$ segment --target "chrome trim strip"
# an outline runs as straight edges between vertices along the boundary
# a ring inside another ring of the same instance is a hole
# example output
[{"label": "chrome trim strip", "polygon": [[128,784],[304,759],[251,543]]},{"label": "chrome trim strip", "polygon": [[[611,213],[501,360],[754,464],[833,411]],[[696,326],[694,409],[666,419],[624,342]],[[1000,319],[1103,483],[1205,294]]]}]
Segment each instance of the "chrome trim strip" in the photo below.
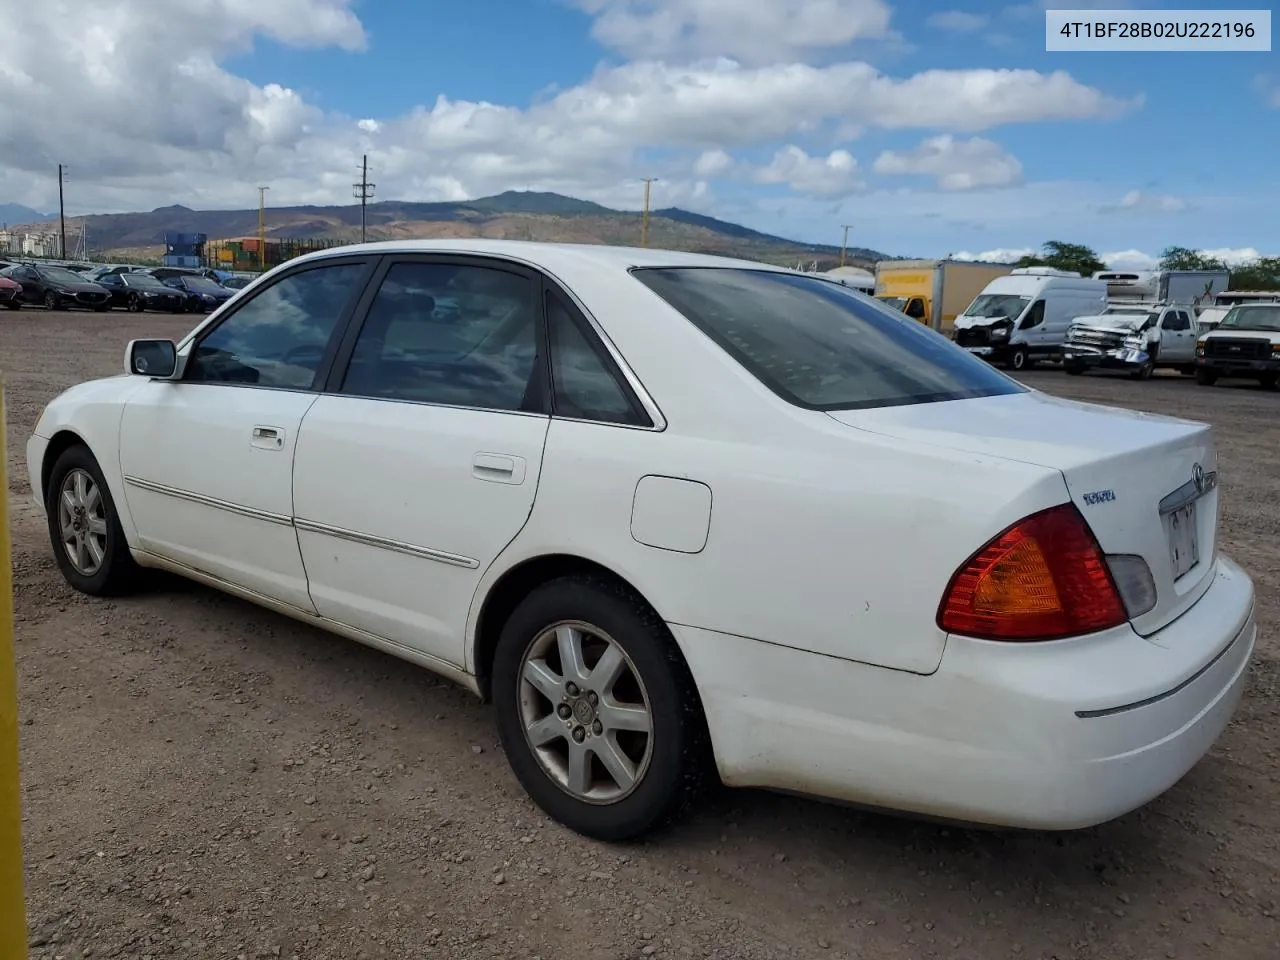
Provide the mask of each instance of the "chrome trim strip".
[{"label": "chrome trim strip", "polygon": [[285,526],[293,526],[293,521],[291,517],[260,510],[231,502],[183,490],[132,476],[125,476],[124,480],[127,485],[152,492],[180,499],[254,519]]},{"label": "chrome trim strip", "polygon": [[431,560],[468,569],[476,569],[479,565],[478,560],[397,540],[376,536],[299,518],[294,518],[293,525],[299,530],[320,534],[355,543],[396,552],[423,559]]},{"label": "chrome trim strip", "polygon": [[1189,480],[1160,501],[1158,509],[1161,515],[1168,515],[1189,504],[1195,502],[1216,488],[1218,477],[1217,471],[1203,473],[1201,482],[1197,483],[1196,479]]},{"label": "chrome trim strip", "polygon": [[1245,625],[1233,639],[1206,664],[1192,675],[1171,689],[1136,702],[1114,707],[1091,710],[1078,710],[1074,712],[1078,718],[1087,719],[1108,717],[1149,706],[1174,696],[1202,677],[1232,650],[1246,633],[1250,624],[1255,623],[1252,609]]}]

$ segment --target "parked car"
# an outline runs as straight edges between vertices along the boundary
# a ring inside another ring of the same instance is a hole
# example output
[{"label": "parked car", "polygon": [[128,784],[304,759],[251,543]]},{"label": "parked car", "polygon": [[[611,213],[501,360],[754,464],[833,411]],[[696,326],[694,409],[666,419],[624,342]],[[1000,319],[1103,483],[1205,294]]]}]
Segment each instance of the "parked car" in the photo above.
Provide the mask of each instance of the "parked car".
[{"label": "parked car", "polygon": [[1174,368],[1185,374],[1194,374],[1197,336],[1193,318],[1194,310],[1191,304],[1144,303],[1136,302],[1111,305],[1103,315],[1078,317],[1072,323],[1064,346],[1063,367],[1068,374],[1078,375],[1092,368],[1125,371],[1134,379],[1148,379],[1157,368]]},{"label": "parked car", "polygon": [[0,304],[10,310],[20,310],[22,306],[22,284],[0,273]]},{"label": "parked car", "polygon": [[50,310],[61,310],[71,306],[83,306],[102,313],[110,309],[108,290],[97,284],[86,280],[81,275],[62,267],[31,264],[17,264],[3,273],[23,286],[22,296],[25,302],[42,304]]},{"label": "parked car", "polygon": [[136,272],[143,272],[147,269],[141,265],[119,264],[108,264],[98,266],[87,274],[87,278],[96,282],[103,276]]},{"label": "parked car", "polygon": [[221,281],[222,285],[228,289],[235,290],[243,289],[253,282],[253,277],[231,276]]},{"label": "parked car", "polygon": [[1233,306],[1216,328],[1201,337],[1196,348],[1196,372],[1198,384],[1212,386],[1222,377],[1239,377],[1257,379],[1266,389],[1276,389],[1280,382],[1280,303],[1254,302]]},{"label": "parked car", "polygon": [[94,596],[130,590],[143,567],[175,572],[430,668],[494,702],[501,741],[517,778],[545,812],[576,830],[607,841],[638,835],[676,811],[705,772],[736,786],[776,788],[971,822],[1045,829],[1085,828],[1135,809],[1179,781],[1225,729],[1245,684],[1256,635],[1252,580],[1219,550],[1216,446],[1209,425],[1059,400],[1026,387],[934,332],[839,284],[765,264],[657,250],[471,240],[364,245],[317,252],[279,266],[180,340],[135,340],[126,347],[125,375],[77,385],[46,406],[26,447],[31,487],[44,501],[55,562],[73,588]]},{"label": "parked car", "polygon": [[185,297],[185,309],[190,312],[208,312],[215,309],[235,295],[236,291],[228,289],[213,281],[201,276],[189,275],[181,275],[167,278],[161,282],[173,289],[181,291]]},{"label": "parked car", "polygon": [[184,291],[175,289],[146,274],[125,272],[102,275],[97,282],[110,292],[112,306],[124,308],[133,312],[141,312],[147,309],[178,313],[186,311],[187,295]]}]

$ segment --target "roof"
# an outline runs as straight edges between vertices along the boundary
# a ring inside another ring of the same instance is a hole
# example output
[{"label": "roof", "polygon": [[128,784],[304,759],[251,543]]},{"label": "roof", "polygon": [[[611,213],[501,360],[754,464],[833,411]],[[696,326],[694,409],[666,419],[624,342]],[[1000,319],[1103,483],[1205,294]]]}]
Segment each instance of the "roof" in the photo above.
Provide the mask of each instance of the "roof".
[{"label": "roof", "polygon": [[625,247],[596,244],[577,244],[514,240],[497,240],[478,238],[382,241],[331,248],[311,253],[288,263],[366,252],[379,254],[410,253],[446,253],[487,255],[511,259],[552,270],[558,266],[575,267],[593,266],[622,271],[635,267],[682,266],[731,267],[790,272],[783,268],[760,262],[717,256],[651,248]]}]

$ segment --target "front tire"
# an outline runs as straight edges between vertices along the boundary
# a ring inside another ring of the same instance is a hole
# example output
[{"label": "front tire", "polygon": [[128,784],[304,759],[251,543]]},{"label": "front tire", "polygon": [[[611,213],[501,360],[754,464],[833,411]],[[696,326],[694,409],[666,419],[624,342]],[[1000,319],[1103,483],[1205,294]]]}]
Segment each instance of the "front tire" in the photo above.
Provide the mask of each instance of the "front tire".
[{"label": "front tire", "polygon": [[517,607],[503,627],[495,654],[492,688],[501,740],[513,771],[536,804],[557,821],[585,836],[608,842],[637,837],[675,816],[693,796],[707,766],[704,754],[705,723],[692,677],[664,623],[637,595],[608,580],[588,575],[556,579],[533,590]]},{"label": "front tire", "polygon": [[1276,390],[1280,382],[1280,376],[1274,373],[1268,373],[1260,378],[1260,383],[1263,389],[1272,390]]},{"label": "front tire", "polygon": [[44,306],[50,311],[63,309],[60,298],[51,290],[46,292],[43,299]]},{"label": "front tire", "polygon": [[1155,361],[1151,358],[1147,358],[1141,365],[1131,372],[1130,377],[1136,380],[1149,380],[1155,371]]},{"label": "front tire", "polygon": [[1196,380],[1199,385],[1204,386],[1213,386],[1218,381],[1218,375],[1216,372],[1206,368],[1198,368],[1196,372]]},{"label": "front tire", "polygon": [[51,472],[45,498],[49,534],[58,566],[67,582],[76,590],[94,596],[108,596],[126,593],[136,586],[140,570],[130,554],[113,499],[95,459],[87,447],[78,444],[64,451],[57,459]]},{"label": "front tire", "polygon": [[127,311],[138,313],[145,311],[145,305],[141,297],[134,295],[129,300],[127,304]]},{"label": "front tire", "polygon": [[1029,354],[1024,347],[1015,347],[1009,356],[1007,363],[1008,368],[1014,371],[1021,371],[1028,368],[1030,364]]}]

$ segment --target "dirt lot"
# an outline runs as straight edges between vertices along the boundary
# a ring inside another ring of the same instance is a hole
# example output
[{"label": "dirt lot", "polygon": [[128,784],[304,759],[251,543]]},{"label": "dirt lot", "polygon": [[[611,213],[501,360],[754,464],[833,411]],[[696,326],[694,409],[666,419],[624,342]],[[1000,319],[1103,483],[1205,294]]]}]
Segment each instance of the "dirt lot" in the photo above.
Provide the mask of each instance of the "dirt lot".
[{"label": "dirt lot", "polygon": [[1280,468],[1280,397],[1249,386],[1205,389],[1173,376],[1142,383],[1048,372],[1028,374],[1029,383],[1055,393],[1207,419],[1219,428],[1224,476],[1224,545],[1258,580],[1262,650],[1239,716],[1211,755],[1164,798],[1116,823],[1070,836],[1000,835],[933,826],[762,793],[722,791],[694,819],[650,843],[623,848],[589,843],[549,823],[523,796],[498,749],[489,709],[414,667],[196,586],[169,581],[146,596],[106,603],[71,593],[55,570],[43,526],[27,505],[23,444],[44,402],[75,381],[117,372],[126,338],[183,333],[191,318],[31,312],[0,316],[0,371],[8,380],[10,501],[13,512],[30,919],[37,957],[327,958],[532,957],[905,958],[1270,958],[1280,957],[1280,791],[1276,727],[1280,714]]}]

